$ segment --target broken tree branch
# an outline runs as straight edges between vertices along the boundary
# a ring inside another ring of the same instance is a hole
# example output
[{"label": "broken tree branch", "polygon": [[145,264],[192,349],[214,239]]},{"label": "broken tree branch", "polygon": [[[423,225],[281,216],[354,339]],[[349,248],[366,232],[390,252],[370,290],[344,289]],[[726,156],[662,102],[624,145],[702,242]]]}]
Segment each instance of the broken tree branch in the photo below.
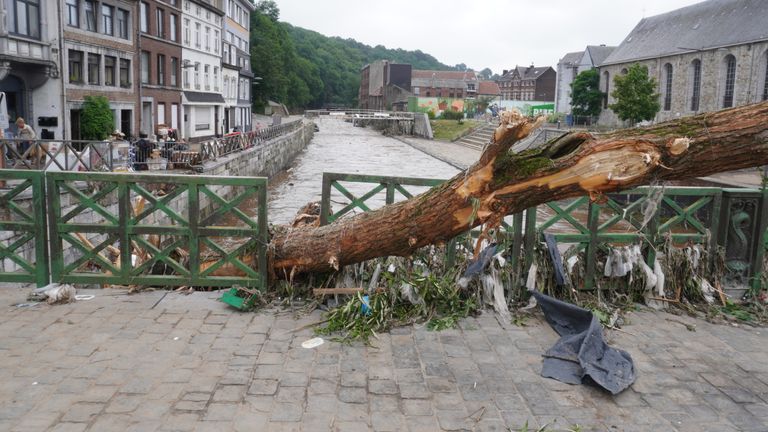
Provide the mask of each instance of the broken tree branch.
[{"label": "broken tree branch", "polygon": [[331,271],[345,265],[383,256],[407,256],[423,246],[445,242],[477,225],[499,226],[503,217],[542,203],[588,194],[592,196],[634,187],[655,181],[678,180],[768,164],[768,102],[684,118],[644,128],[625,129],[602,135],[579,132],[570,133],[539,148],[516,154],[510,153],[511,145],[526,137],[542,120],[530,120],[515,112],[505,113],[492,139],[477,163],[443,184],[407,201],[385,206],[379,210],[341,219],[327,226],[294,228],[273,236],[271,263],[273,274],[297,272]]}]

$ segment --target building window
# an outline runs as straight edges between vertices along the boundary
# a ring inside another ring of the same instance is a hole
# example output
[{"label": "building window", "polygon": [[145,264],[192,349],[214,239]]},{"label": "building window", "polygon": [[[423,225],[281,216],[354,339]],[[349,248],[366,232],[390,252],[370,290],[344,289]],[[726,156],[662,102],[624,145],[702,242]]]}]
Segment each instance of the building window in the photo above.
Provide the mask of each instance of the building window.
[{"label": "building window", "polygon": [[178,16],[174,14],[170,14],[170,40],[175,42],[176,40],[177,42],[177,24]]},{"label": "building window", "polygon": [[190,81],[189,74],[189,70],[185,68],[183,71],[183,79],[184,83],[183,84],[184,88],[190,88]]},{"label": "building window", "polygon": [[[39,0],[11,0],[10,5],[15,9],[7,11],[12,15],[8,22],[10,31],[13,33],[34,38],[40,38],[40,31]],[[6,1],[7,5],[10,2]]]},{"label": "building window", "polygon": [[201,47],[200,40],[201,24],[196,22],[195,27],[195,45],[196,49]]},{"label": "building window", "polygon": [[131,68],[129,59],[120,59],[120,83],[121,87],[128,88],[131,86],[131,79],[130,72]]},{"label": "building window", "polygon": [[79,0],[66,0],[67,12],[67,19],[68,25],[75,27],[79,27]]},{"label": "building window", "polygon": [[114,7],[107,5],[102,5],[101,11],[102,13],[103,30],[104,34],[112,36],[114,33]]},{"label": "building window", "polygon": [[220,37],[219,38],[220,32],[217,30],[215,30],[214,33],[214,52],[218,54],[219,53]]},{"label": "building window", "polygon": [[149,33],[149,5],[145,2],[140,2],[140,31],[144,33]]},{"label": "building window", "polygon": [[204,80],[205,90],[210,90],[210,78],[209,73],[210,67],[207,63],[204,67]]},{"label": "building window", "polygon": [[768,98],[768,51],[766,51],[764,58],[764,62],[765,74],[763,86],[762,100],[767,102]]},{"label": "building window", "polygon": [[141,51],[141,62],[140,66],[141,72],[140,78],[142,84],[150,84],[150,54],[146,51]]},{"label": "building window", "polygon": [[161,38],[165,38],[164,15],[164,11],[160,8],[156,9],[156,35]]},{"label": "building window", "polygon": [[166,124],[165,119],[165,104],[163,103],[158,103],[157,106],[157,123],[158,125],[162,124]]},{"label": "building window", "polygon": [[213,70],[213,74],[214,90],[218,92],[219,90],[219,88],[218,67],[214,66]]},{"label": "building window", "polygon": [[100,85],[100,55],[88,53],[88,83],[94,85]]},{"label": "building window", "polygon": [[118,37],[125,39],[129,39],[129,11],[122,9],[118,9],[117,15]]},{"label": "building window", "polygon": [[83,52],[72,50],[68,50],[69,61],[68,65],[69,69],[69,83],[83,83]]},{"label": "building window", "polygon": [[189,44],[190,46],[190,20],[185,18],[184,23],[184,44],[188,46]]},{"label": "building window", "polygon": [[178,58],[174,57],[171,57],[170,72],[170,85],[174,87],[177,87],[178,83],[177,77],[178,71]]},{"label": "building window", "polygon": [[115,82],[116,72],[116,57],[109,56],[105,56],[104,60],[105,64],[105,80],[104,84],[108,86],[115,86],[116,80]]},{"label": "building window", "polygon": [[93,32],[97,31],[95,2],[90,0],[85,0],[85,9],[86,29]]},{"label": "building window", "polygon": [[735,75],[736,69],[736,60],[734,56],[730,54],[724,58],[725,68],[725,82],[723,100],[723,108],[728,108],[733,106],[734,100]]},{"label": "building window", "polygon": [[205,30],[205,49],[206,51],[210,51],[210,30],[212,30],[208,27],[206,27]]},{"label": "building window", "polygon": [[692,85],[691,98],[691,102],[690,109],[695,112],[699,110],[700,101],[701,85],[701,62],[699,59],[695,59],[691,64],[691,79]]},{"label": "building window", "polygon": [[196,63],[194,69],[194,83],[195,89],[200,89],[200,78],[199,63]]},{"label": "building window", "polygon": [[673,69],[671,64],[668,63],[664,65],[664,77],[665,81],[664,92],[664,97],[663,110],[668,112],[671,108],[672,87]]},{"label": "building window", "polygon": [[157,85],[165,85],[165,55],[159,54],[157,57]]},{"label": "building window", "polygon": [[604,86],[603,105],[603,109],[607,109],[608,107],[608,100],[610,85],[610,76],[609,72],[605,71],[603,75],[604,81]]}]

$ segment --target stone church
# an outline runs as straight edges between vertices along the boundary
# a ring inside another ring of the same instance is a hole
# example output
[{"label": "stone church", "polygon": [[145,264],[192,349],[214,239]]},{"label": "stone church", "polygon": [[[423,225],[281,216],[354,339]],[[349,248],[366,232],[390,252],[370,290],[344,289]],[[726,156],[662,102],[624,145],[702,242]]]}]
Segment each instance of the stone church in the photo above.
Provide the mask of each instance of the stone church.
[{"label": "stone church", "polygon": [[622,121],[607,107],[615,101],[610,95],[613,90],[613,78],[635,63],[646,65],[650,75],[657,80],[661,109],[655,118],[657,122],[720,109],[768,100],[768,0],[710,0],[660,15],[642,19],[630,33],[599,67],[601,90],[607,94],[600,118],[601,125],[618,126]]}]

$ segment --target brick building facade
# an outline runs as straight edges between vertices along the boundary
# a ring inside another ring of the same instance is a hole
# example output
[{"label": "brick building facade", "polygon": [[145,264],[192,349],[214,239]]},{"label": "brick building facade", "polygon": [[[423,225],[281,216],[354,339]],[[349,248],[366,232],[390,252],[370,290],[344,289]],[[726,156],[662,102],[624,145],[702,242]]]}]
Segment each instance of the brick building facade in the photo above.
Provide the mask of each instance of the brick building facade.
[{"label": "brick building facade", "polygon": [[176,6],[174,0],[141,0],[139,4],[139,14],[140,52],[138,56],[141,106],[140,117],[141,132],[149,135],[158,133],[159,127],[178,129],[181,122],[181,62],[182,58],[181,39],[181,9]]},{"label": "brick building facade", "polygon": [[414,70],[412,74],[411,91],[415,96],[426,97],[455,98],[459,99],[476,97],[479,83],[477,75],[474,71],[444,71],[422,70]]},{"label": "brick building facade", "polygon": [[523,67],[517,66],[513,69],[509,71],[505,70],[502,75],[497,81],[502,93],[502,100],[545,101],[555,101],[556,73],[552,67],[536,67],[532,65],[528,67]]},{"label": "brick building facade", "polygon": [[66,0],[59,3],[62,10],[63,41],[62,46],[64,62],[63,73],[63,82],[66,99],[63,115],[65,126],[65,138],[80,139],[80,111],[86,95],[103,96],[108,99],[115,118],[115,128],[130,136],[137,136],[139,121],[136,94],[138,90],[137,78],[138,66],[135,60],[137,49],[137,38],[133,31],[136,27],[137,13],[137,1],[105,0],[99,2],[87,0]]}]

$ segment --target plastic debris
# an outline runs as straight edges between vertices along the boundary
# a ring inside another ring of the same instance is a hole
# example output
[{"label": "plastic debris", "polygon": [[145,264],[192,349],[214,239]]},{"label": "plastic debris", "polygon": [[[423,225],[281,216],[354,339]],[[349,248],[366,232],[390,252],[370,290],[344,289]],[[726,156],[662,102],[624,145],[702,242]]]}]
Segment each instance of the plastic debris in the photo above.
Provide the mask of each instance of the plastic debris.
[{"label": "plastic debris", "polygon": [[78,301],[86,301],[91,300],[95,298],[95,295],[75,295],[75,300]]},{"label": "plastic debris", "polygon": [[362,295],[361,312],[362,314],[367,316],[371,314],[371,310],[370,306],[369,297],[368,295],[364,295],[363,297]]},{"label": "plastic debris", "polygon": [[566,284],[570,286],[570,282],[563,270],[563,266],[561,254],[560,254],[554,234],[550,233],[544,233],[546,243],[553,266],[556,286],[565,286]]},{"label": "plastic debris", "polygon": [[324,343],[324,339],[320,338],[321,337],[316,337],[305,341],[301,344],[303,348],[308,349],[316,348]]},{"label": "plastic debris", "polygon": [[481,277],[481,281],[486,295],[490,294],[489,298],[486,298],[486,302],[490,298],[495,311],[499,316],[499,321],[503,328],[507,328],[507,325],[512,322],[512,317],[507,305],[507,301],[504,292],[504,287],[497,269],[493,266],[491,266],[490,272]]},{"label": "plastic debris", "polygon": [[536,279],[538,268],[537,264],[535,261],[530,267],[527,278],[526,283],[526,288],[530,291],[535,291],[536,287]]},{"label": "plastic debris", "polygon": [[458,285],[463,289],[466,289],[473,278],[481,274],[486,269],[493,259],[496,252],[497,245],[496,243],[492,243],[484,249],[480,253],[477,259],[472,262],[458,281]]},{"label": "plastic debris", "polygon": [[412,285],[408,283],[403,282],[400,287],[400,291],[402,296],[409,301],[412,305],[422,305],[425,303],[423,298],[421,298]]},{"label": "plastic debris", "polygon": [[48,304],[70,303],[76,300],[76,291],[73,285],[53,283],[37,289],[33,290],[30,299],[35,299],[46,300]]}]

